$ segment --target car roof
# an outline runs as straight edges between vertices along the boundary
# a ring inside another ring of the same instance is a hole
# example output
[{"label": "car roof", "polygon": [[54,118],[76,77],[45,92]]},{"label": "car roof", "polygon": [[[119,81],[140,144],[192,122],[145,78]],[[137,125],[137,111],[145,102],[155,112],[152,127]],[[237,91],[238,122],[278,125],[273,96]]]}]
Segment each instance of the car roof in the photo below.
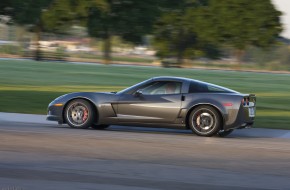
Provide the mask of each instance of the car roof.
[{"label": "car roof", "polygon": [[179,77],[165,76],[158,76],[160,77],[155,77],[151,78],[151,80],[156,81],[176,81],[180,82],[187,81],[192,81],[200,83],[203,83],[203,81],[200,81],[188,78],[183,77]]},{"label": "car roof", "polygon": [[154,77],[148,80],[159,81],[168,81],[185,82],[189,82],[193,83],[192,82],[197,84],[201,84],[214,86],[225,90],[230,92],[239,93],[239,92],[233,90],[225,87],[210,83],[206,82],[193,79],[181,77],[164,76],[159,76],[161,77]]}]

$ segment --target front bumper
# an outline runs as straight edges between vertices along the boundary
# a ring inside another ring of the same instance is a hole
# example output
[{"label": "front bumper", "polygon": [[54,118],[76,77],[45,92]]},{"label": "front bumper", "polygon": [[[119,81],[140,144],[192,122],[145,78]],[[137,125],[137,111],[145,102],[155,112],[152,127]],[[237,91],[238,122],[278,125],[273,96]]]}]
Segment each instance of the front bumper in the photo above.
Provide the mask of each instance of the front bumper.
[{"label": "front bumper", "polygon": [[47,117],[46,119],[52,121],[56,121],[60,124],[64,123],[63,116],[63,106],[55,106],[55,104],[50,104],[48,108],[48,112]]},{"label": "front bumper", "polygon": [[62,120],[59,116],[53,115],[47,115],[47,118],[46,119],[50,121],[58,121],[58,123],[61,119]]}]

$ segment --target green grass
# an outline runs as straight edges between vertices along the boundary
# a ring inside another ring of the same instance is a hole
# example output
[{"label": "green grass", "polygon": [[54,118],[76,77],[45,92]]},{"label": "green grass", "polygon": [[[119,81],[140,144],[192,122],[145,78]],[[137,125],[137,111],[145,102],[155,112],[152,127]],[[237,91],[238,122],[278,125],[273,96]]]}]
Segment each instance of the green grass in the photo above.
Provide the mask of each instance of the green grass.
[{"label": "green grass", "polygon": [[275,128],[279,128],[290,129],[290,75],[284,74],[276,74],[228,71],[218,71],[185,69],[163,68],[99,65],[84,65],[64,63],[50,62],[18,61],[6,61],[0,60],[0,112],[12,112],[27,113],[46,114],[46,110],[48,103],[58,96],[65,93],[80,91],[117,91],[136,83],[155,76],[179,76],[197,79],[221,85],[245,93],[253,93],[257,95],[257,110],[256,127]]}]

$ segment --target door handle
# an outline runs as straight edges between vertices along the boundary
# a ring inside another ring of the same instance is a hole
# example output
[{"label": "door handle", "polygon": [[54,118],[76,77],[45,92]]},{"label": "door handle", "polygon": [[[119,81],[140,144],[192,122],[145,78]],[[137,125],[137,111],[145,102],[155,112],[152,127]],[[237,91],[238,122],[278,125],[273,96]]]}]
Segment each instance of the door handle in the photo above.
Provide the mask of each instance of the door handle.
[{"label": "door handle", "polygon": [[183,94],[181,97],[181,101],[185,101],[185,96]]}]

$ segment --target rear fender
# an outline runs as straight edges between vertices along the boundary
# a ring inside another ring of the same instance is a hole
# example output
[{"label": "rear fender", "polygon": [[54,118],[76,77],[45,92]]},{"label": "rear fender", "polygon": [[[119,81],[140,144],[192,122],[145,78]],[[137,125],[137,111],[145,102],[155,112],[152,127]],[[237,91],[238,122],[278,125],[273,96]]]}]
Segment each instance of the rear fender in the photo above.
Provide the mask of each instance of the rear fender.
[{"label": "rear fender", "polygon": [[216,109],[219,113],[222,119],[222,127],[223,125],[226,121],[227,117],[227,112],[224,106],[220,103],[216,101],[210,101],[206,100],[208,101],[202,100],[197,100],[195,101],[190,103],[190,105],[192,106],[188,107],[185,119],[186,123],[188,124],[188,122],[189,116],[193,109],[194,109],[199,106],[204,105],[210,106]]}]

